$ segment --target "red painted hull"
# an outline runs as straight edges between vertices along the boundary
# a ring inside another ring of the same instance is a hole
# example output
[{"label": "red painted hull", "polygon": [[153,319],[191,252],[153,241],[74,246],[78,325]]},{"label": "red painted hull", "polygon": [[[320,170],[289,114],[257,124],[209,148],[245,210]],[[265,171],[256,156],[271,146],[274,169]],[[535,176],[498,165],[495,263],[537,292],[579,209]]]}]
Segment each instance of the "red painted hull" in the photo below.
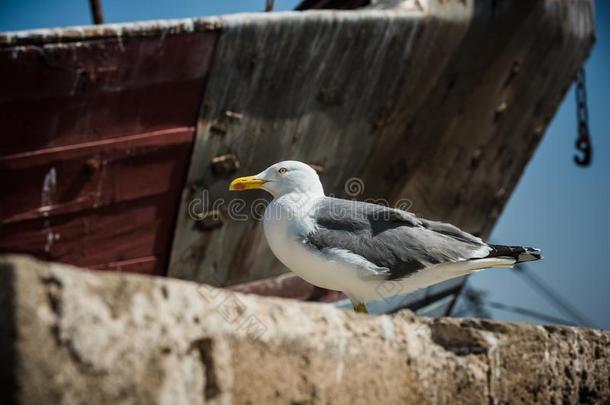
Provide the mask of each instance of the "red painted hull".
[{"label": "red painted hull", "polygon": [[3,196],[0,202],[0,251],[29,253],[40,258],[87,267],[161,275],[165,273],[173,234],[174,222],[190,159],[199,110],[217,34],[213,31],[154,36],[121,38],[116,36],[89,39],[81,42],[32,44],[0,48],[0,128],[4,129],[0,142],[0,174]]}]

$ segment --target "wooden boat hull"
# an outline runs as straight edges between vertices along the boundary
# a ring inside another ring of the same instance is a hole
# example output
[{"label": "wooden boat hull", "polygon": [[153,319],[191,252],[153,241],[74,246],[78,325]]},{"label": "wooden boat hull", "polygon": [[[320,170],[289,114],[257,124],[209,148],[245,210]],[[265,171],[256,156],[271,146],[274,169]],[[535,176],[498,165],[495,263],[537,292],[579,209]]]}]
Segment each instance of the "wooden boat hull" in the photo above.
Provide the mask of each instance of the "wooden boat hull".
[{"label": "wooden boat hull", "polygon": [[[27,252],[43,258],[94,268],[160,274],[223,286],[238,285],[254,290],[267,288],[242,285],[286,272],[266,246],[256,212],[241,221],[231,209],[228,182],[233,177],[257,172],[277,160],[298,159],[318,166],[327,193],[343,197],[384,199],[423,216],[450,221],[475,234],[488,235],[577,71],[588,55],[594,39],[592,1],[538,0],[494,7],[493,3],[430,1],[415,9],[240,14],[225,17],[5,34],[0,39],[0,125],[7,134],[0,139],[0,168],[4,195],[0,203],[0,251]],[[265,195],[254,193],[245,195],[245,215]],[[346,187],[355,178],[362,190]],[[459,289],[460,281],[450,284],[451,291]]]}]

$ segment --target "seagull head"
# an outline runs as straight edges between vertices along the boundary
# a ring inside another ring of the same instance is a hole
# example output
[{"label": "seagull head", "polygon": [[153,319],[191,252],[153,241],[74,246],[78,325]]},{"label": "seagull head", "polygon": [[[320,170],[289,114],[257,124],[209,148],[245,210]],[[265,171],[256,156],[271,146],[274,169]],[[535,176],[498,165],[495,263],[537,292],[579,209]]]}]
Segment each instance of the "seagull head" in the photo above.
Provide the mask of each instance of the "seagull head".
[{"label": "seagull head", "polygon": [[241,191],[255,189],[261,189],[271,193],[275,199],[286,194],[293,193],[306,194],[314,196],[324,196],[323,187],[315,170],[310,166],[304,163],[297,161],[282,161],[271,166],[256,175],[237,178],[230,183],[230,190],[235,191]]}]

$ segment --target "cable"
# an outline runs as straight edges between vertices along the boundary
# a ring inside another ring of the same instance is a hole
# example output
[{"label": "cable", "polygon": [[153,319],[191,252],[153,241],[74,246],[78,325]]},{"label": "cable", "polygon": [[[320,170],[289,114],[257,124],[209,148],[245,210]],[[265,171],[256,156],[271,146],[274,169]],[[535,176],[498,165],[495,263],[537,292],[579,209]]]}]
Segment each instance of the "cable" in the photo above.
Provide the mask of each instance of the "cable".
[{"label": "cable", "polygon": [[491,301],[484,300],[483,305],[492,308],[506,311],[528,316],[534,318],[544,321],[560,324],[565,324],[575,326],[577,325],[575,323],[561,318],[559,318],[539,312],[524,308],[515,306],[507,305],[502,303]]},{"label": "cable", "polygon": [[544,281],[528,271],[526,265],[520,264],[515,267],[516,274],[519,274],[535,288],[543,294],[547,299],[549,301],[561,308],[565,314],[566,314],[571,318],[577,321],[577,324],[581,326],[595,327],[594,323],[564,300],[560,295],[555,293]]},{"label": "cable", "polygon": [[465,305],[456,312],[455,316],[462,316],[471,313],[478,317],[487,318],[491,318],[491,316],[484,308],[491,308],[511,312],[548,322],[559,324],[576,325],[576,324],[568,320],[560,318],[530,309],[502,303],[489,300],[484,297],[488,294],[484,291],[467,287],[464,292],[463,299]]}]

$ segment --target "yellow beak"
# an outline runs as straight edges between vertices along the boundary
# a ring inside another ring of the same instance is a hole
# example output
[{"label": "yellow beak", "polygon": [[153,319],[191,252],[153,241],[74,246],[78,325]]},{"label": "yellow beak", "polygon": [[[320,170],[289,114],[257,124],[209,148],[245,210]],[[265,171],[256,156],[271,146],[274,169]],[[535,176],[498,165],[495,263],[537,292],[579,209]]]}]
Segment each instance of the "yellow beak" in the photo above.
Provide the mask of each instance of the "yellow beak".
[{"label": "yellow beak", "polygon": [[263,184],[269,181],[267,180],[260,179],[255,176],[248,176],[244,177],[237,178],[232,181],[230,185],[229,190],[234,191],[240,191],[256,189],[261,189]]}]

